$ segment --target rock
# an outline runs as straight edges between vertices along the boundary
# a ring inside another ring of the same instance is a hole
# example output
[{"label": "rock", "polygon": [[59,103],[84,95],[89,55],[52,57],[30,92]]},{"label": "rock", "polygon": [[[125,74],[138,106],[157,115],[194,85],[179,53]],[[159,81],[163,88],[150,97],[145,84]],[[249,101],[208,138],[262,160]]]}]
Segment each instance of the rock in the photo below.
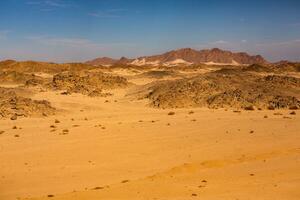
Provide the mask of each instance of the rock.
[{"label": "rock", "polygon": [[175,112],[172,111],[167,114],[169,115],[175,115]]},{"label": "rock", "polygon": [[110,89],[126,87],[129,84],[125,78],[118,76],[113,76],[100,72],[93,72],[83,71],[77,72],[71,71],[73,72],[65,72],[54,75],[51,85],[54,89],[62,90],[66,90],[68,92],[65,94],[75,93],[79,93],[91,96],[92,97],[99,96],[103,97],[104,96],[110,96],[110,93],[102,93],[102,89]]},{"label": "rock", "polygon": [[15,114],[9,119],[13,120],[17,120],[17,115]]},{"label": "rock", "polygon": [[[185,78],[177,80],[163,81],[157,84],[148,86],[145,91],[142,91],[138,94],[145,94],[144,97],[149,99],[152,106],[165,109],[166,108],[202,107],[217,108],[231,108],[238,109],[253,110],[256,108],[273,110],[280,109],[296,108],[300,107],[300,100],[296,97],[300,87],[300,79],[286,76],[268,76],[264,77],[235,69],[233,70],[220,70],[216,72],[205,73],[191,78]],[[292,96],[285,95],[287,94]]]},{"label": "rock", "polygon": [[252,111],[255,110],[254,106],[252,105],[250,105],[243,108],[246,110]]},{"label": "rock", "polygon": [[38,116],[51,115],[55,114],[55,110],[56,109],[51,106],[50,102],[43,100],[34,100],[20,96],[14,91],[17,89],[7,88],[1,88],[0,86],[0,118],[10,118],[11,120],[15,120],[20,117]]}]

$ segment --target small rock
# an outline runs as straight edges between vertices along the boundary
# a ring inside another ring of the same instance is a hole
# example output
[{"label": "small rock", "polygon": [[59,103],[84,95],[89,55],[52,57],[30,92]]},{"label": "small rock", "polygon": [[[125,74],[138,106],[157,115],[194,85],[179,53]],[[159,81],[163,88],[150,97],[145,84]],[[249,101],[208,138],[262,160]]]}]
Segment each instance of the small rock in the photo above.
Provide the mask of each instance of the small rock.
[{"label": "small rock", "polygon": [[249,106],[244,107],[244,110],[247,110],[251,111],[255,110],[254,106],[253,105],[249,105]]},{"label": "small rock", "polygon": [[9,119],[13,120],[17,120],[17,115],[15,114]]},{"label": "small rock", "polygon": [[93,190],[97,190],[104,189],[104,187],[97,187],[93,188]]},{"label": "small rock", "polygon": [[290,115],[296,115],[296,113],[297,112],[294,111],[290,112]]},{"label": "small rock", "polygon": [[269,105],[268,108],[268,110],[275,110],[275,107],[271,105]]},{"label": "small rock", "polygon": [[167,114],[169,115],[175,115],[175,112],[172,111]]},{"label": "small rock", "polygon": [[292,110],[298,110],[300,108],[297,106],[290,106],[289,109]]},{"label": "small rock", "polygon": [[68,134],[69,132],[69,130],[67,129],[65,129],[61,132],[64,134]]},{"label": "small rock", "polygon": [[55,118],[55,123],[60,123],[60,121],[56,119]]}]

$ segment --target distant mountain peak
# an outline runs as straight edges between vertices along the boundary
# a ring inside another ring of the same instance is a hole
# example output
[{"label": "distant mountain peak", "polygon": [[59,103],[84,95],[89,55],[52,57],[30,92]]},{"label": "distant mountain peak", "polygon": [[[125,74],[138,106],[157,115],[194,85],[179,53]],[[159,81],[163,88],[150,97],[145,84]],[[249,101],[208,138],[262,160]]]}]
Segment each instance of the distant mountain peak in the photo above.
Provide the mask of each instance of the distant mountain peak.
[{"label": "distant mountain peak", "polygon": [[[268,63],[262,56],[258,55],[252,56],[244,52],[235,53],[217,48],[207,49],[201,50],[197,50],[190,48],[180,48],[182,49],[173,50],[159,55],[149,56],[145,56],[134,59],[129,59],[123,56],[120,60],[115,60],[110,63],[114,64],[118,63],[119,64],[145,65],[160,66],[158,65],[166,66],[181,65],[202,64],[225,65],[243,65],[260,64],[264,64]],[[89,63],[95,63],[96,60],[99,65],[104,65],[100,62],[107,60],[107,59],[102,58],[91,61],[86,62]]]}]

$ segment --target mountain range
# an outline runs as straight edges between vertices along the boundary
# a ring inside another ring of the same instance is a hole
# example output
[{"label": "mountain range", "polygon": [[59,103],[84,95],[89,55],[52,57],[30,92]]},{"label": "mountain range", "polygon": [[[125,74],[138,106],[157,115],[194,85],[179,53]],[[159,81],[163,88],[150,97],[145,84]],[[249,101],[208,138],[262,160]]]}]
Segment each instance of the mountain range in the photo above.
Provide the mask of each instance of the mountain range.
[{"label": "mountain range", "polygon": [[131,59],[123,57],[119,59],[116,59],[105,57],[96,58],[96,59],[85,62],[91,65],[102,65],[107,66],[117,64],[127,64],[140,66],[145,65],[159,66],[160,65],[166,66],[187,65],[197,64],[220,65],[240,65],[263,64],[269,64],[262,56],[258,55],[252,56],[244,52],[232,53],[234,52],[219,49],[217,48],[201,50],[197,50],[189,48],[183,48],[176,50],[170,51],[159,55],[147,56]]}]

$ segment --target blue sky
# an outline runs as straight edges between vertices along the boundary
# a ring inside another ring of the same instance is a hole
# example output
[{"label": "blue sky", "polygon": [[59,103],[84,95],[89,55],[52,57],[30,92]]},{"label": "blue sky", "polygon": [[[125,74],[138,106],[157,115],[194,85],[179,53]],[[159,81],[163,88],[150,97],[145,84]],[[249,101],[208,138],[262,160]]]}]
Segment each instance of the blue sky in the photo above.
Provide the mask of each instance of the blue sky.
[{"label": "blue sky", "polygon": [[187,47],[202,49],[217,47],[234,51],[245,51],[251,54],[260,54],[272,62],[284,59],[300,61],[300,0],[254,0],[250,1],[242,0],[237,1],[231,0],[147,0],[0,0],[0,59],[35,60],[59,62],[83,61],[102,56],[108,56],[117,58],[121,56],[132,57],[162,53],[169,50]]}]

